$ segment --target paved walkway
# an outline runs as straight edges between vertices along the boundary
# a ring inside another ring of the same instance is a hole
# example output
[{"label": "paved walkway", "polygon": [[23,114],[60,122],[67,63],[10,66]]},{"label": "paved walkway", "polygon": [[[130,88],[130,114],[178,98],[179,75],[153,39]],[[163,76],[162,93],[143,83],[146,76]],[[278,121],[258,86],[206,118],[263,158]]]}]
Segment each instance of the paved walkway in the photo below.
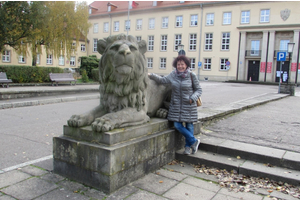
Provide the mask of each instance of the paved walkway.
[{"label": "paved walkway", "polygon": [[[113,199],[145,200],[172,199],[177,199],[218,200],[231,199],[268,200],[273,198],[278,199],[296,199],[289,195],[286,195],[275,190],[270,193],[265,189],[252,190],[251,192],[231,192],[226,188],[222,188],[217,184],[218,180],[215,176],[202,173],[197,173],[192,166],[184,163],[164,166],[155,172],[151,173],[111,194],[107,195],[97,190],[85,186],[81,184],[67,179],[53,173],[52,158],[48,158],[29,162],[8,170],[0,172],[0,200],[13,199],[104,199],[108,200]],[[278,99],[278,103],[290,99],[294,100],[286,102],[295,106],[299,104],[299,91],[296,91],[296,97],[290,97],[274,92],[261,94],[250,97],[246,95],[242,96],[236,95],[235,101],[227,101],[224,103],[219,99],[213,102],[211,106],[207,105],[199,109],[200,118],[207,120],[215,118],[213,116],[223,117],[223,113],[234,113],[243,109],[261,104]],[[249,112],[257,112],[252,114],[257,117],[263,113],[256,111],[260,106],[246,111]],[[293,116],[298,116],[300,109],[289,110]],[[275,117],[280,114],[281,110],[275,110],[277,111],[270,114]],[[204,98],[206,102],[213,101],[214,96]],[[216,126],[226,127],[226,123],[222,125],[216,123]],[[210,130],[207,134],[214,134],[214,130]],[[294,122],[298,122],[299,118],[292,120]],[[244,126],[241,122],[237,126]],[[218,106],[213,105],[219,101]],[[204,83],[202,88],[207,88]],[[6,103],[2,101],[0,105]],[[221,135],[211,135],[214,137]],[[267,120],[261,123],[267,123]],[[292,122],[287,119],[285,121]],[[234,86],[241,86],[237,84]],[[209,129],[213,127],[207,127]]]}]

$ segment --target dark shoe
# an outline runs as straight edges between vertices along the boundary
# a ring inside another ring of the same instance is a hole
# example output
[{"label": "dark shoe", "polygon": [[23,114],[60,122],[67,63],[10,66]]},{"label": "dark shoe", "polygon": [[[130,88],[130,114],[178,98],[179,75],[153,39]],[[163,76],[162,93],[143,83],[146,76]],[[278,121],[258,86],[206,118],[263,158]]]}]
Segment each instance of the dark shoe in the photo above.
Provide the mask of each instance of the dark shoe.
[{"label": "dark shoe", "polygon": [[195,154],[197,152],[199,144],[200,144],[200,139],[197,139],[195,143],[191,146],[192,150],[192,154]]},{"label": "dark shoe", "polygon": [[183,153],[183,154],[188,155],[190,154],[190,147],[185,147],[185,149]]}]

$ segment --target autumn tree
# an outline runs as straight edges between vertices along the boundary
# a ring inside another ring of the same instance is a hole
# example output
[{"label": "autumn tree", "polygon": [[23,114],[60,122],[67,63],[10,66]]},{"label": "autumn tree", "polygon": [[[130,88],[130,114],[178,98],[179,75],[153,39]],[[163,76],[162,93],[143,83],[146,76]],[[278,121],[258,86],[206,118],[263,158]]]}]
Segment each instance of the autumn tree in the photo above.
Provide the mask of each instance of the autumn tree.
[{"label": "autumn tree", "polygon": [[[77,3],[73,1],[51,1],[47,2],[39,1],[32,1],[30,2],[1,2],[0,15],[8,8],[12,10],[9,15],[3,14],[6,23],[0,26],[0,37],[3,35],[6,41],[4,42],[0,41],[1,51],[3,51],[4,45],[9,45],[15,49],[16,49],[19,54],[27,54],[26,50],[30,49],[33,56],[33,65],[35,65],[36,57],[37,53],[41,53],[42,47],[45,47],[47,53],[51,53],[55,57],[66,54],[69,59],[73,49],[76,49],[79,43],[79,39],[83,37],[86,39],[87,33],[90,25],[88,22],[88,8],[86,2]],[[72,45],[74,40],[76,41],[76,46]],[[11,17],[12,15],[15,20],[7,19]]]}]

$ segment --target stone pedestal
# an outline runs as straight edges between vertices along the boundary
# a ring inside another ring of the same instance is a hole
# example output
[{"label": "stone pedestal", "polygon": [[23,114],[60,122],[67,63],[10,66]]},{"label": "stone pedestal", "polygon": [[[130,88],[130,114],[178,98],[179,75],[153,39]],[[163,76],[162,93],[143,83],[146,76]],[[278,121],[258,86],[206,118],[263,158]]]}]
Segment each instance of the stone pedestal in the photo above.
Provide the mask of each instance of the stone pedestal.
[{"label": "stone pedestal", "polygon": [[[183,147],[184,143],[184,139],[180,133],[171,128],[173,124],[164,119],[152,118],[150,122],[143,125],[117,129],[109,132],[99,133],[92,131],[90,126],[79,128],[64,126],[64,133],[62,136],[53,138],[53,144],[54,172],[87,185],[98,189],[106,193],[111,193],[123,186],[145,175],[158,169],[164,165],[175,159],[175,151]],[[200,133],[200,122],[194,126],[195,133]]]},{"label": "stone pedestal", "polygon": [[280,86],[280,93],[289,94],[292,96],[295,96],[295,84],[289,84],[291,83],[285,84],[287,83],[282,83]]}]

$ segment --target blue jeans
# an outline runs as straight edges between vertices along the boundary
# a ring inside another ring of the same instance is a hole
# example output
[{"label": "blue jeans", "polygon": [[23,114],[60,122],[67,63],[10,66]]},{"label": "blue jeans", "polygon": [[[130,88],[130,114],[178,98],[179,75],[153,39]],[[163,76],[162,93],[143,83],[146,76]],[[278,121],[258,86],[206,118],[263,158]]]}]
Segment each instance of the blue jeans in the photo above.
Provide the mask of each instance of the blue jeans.
[{"label": "blue jeans", "polygon": [[191,145],[195,143],[197,139],[194,136],[194,128],[193,123],[186,123],[186,127],[184,127],[182,122],[174,122],[174,126],[185,138],[185,143],[186,141],[185,147],[191,147]]}]

